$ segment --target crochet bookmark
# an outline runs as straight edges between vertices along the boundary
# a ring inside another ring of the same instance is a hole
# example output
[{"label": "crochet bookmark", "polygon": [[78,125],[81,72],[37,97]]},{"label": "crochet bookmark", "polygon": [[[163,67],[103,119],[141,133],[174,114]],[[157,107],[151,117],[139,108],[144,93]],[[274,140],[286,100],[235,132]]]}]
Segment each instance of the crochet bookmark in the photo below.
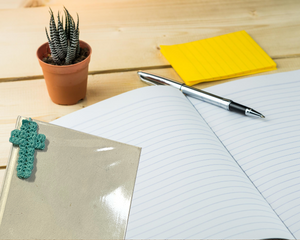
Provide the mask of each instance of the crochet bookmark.
[{"label": "crochet bookmark", "polygon": [[44,134],[38,134],[37,131],[38,126],[36,122],[32,122],[31,117],[29,120],[25,119],[22,120],[22,125],[20,130],[16,129],[11,132],[11,136],[9,140],[12,144],[19,145],[20,149],[19,154],[17,170],[17,176],[20,178],[25,179],[30,177],[33,167],[34,159],[34,155],[35,149],[41,149],[41,150],[45,148],[45,140],[46,138]]}]

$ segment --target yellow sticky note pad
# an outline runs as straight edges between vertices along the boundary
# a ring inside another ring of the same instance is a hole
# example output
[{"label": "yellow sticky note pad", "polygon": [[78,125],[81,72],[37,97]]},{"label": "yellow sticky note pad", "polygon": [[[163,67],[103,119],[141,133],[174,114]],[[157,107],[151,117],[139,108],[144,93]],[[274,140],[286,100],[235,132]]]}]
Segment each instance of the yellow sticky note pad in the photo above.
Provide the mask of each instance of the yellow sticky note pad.
[{"label": "yellow sticky note pad", "polygon": [[276,69],[276,64],[256,42],[244,31],[239,31],[237,32],[231,33],[207,39],[187,43],[168,46],[160,46],[162,53],[186,84],[190,86],[201,82],[212,81],[235,77],[257,73]]}]

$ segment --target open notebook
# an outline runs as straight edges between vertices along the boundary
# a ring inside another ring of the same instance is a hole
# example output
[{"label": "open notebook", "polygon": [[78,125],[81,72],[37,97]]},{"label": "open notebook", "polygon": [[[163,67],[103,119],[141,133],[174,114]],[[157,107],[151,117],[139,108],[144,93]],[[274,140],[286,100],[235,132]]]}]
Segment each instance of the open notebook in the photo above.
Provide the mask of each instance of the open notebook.
[{"label": "open notebook", "polygon": [[233,113],[198,100],[187,98],[178,90],[164,86],[155,86],[138,89],[95,104],[54,121],[53,123],[95,135],[142,147],[142,152],[133,197],[126,236],[127,239],[184,239],[215,239],[300,238],[300,103],[300,71],[283,73],[249,78],[220,85],[206,89],[212,93],[217,94],[254,108],[266,116],[265,120],[246,117]]}]

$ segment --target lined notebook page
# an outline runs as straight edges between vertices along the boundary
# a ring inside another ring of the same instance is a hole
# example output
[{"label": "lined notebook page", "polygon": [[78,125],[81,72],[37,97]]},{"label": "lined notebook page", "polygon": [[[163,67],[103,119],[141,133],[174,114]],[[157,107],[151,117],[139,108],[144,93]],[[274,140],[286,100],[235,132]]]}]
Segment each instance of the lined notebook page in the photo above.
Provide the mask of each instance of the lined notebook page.
[{"label": "lined notebook page", "polygon": [[251,37],[245,30],[196,41],[168,46],[160,46],[162,53],[187,85],[193,85],[200,82],[217,80],[246,75],[276,69],[276,64],[267,54]]},{"label": "lined notebook page", "polygon": [[237,102],[253,108],[266,116],[266,120],[249,118],[225,111],[202,102],[197,101],[190,99],[209,125],[226,147],[274,210],[280,217],[297,239],[300,239],[300,121],[300,70],[291,72],[275,74],[246,79],[208,88],[207,91],[229,98]]},{"label": "lined notebook page", "polygon": [[285,227],[230,155],[188,100],[178,90],[168,87],[147,87],[130,92],[99,103],[54,121],[53,123],[100,136],[142,147],[142,151],[130,213],[126,239],[161,239],[170,238],[179,239],[188,238],[193,239],[214,238],[258,238],[277,237],[288,238],[292,237]]}]

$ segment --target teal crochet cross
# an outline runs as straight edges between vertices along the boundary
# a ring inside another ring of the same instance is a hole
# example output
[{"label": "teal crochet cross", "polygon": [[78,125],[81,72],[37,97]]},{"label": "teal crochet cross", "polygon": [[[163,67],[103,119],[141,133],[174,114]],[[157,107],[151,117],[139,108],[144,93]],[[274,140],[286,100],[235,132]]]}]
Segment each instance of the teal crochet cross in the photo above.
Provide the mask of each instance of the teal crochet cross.
[{"label": "teal crochet cross", "polygon": [[28,120],[26,119],[22,120],[22,125],[20,130],[16,129],[11,132],[11,136],[9,140],[12,143],[20,146],[19,154],[17,170],[17,176],[24,179],[29,178],[31,174],[33,167],[34,159],[34,155],[35,149],[45,149],[45,140],[46,138],[44,134],[37,134],[37,123],[32,121],[31,118]]}]

